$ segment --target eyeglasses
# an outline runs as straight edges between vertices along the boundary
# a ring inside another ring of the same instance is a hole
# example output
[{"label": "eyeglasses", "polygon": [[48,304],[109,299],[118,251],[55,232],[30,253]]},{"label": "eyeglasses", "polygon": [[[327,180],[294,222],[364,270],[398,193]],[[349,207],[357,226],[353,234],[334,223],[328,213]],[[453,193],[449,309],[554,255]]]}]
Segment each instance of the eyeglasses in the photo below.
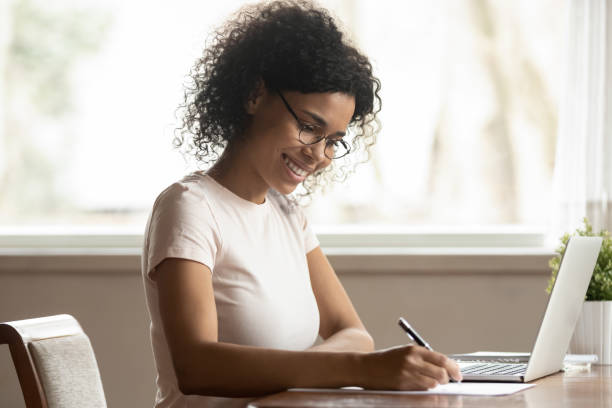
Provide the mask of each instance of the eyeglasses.
[{"label": "eyeglasses", "polygon": [[299,128],[298,140],[305,145],[314,145],[325,139],[324,155],[330,159],[337,159],[347,155],[350,151],[350,145],[345,140],[337,138],[332,140],[327,134],[326,136],[323,128],[317,125],[304,122],[300,120],[294,111],[279,90],[276,90],[288,111],[294,118],[297,121]]}]

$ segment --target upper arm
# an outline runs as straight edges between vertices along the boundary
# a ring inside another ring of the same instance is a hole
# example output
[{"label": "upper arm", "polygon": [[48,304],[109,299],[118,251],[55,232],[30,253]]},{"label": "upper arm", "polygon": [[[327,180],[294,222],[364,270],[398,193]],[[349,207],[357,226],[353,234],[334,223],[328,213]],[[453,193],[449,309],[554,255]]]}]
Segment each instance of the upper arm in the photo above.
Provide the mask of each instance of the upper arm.
[{"label": "upper arm", "polygon": [[325,339],[332,335],[338,331],[347,328],[356,328],[365,329],[354,308],[347,294],[329,262],[319,246],[307,253],[307,258],[312,288],[316,299],[320,314],[320,335]]},{"label": "upper arm", "polygon": [[190,350],[206,342],[217,342],[218,338],[217,316],[212,283],[212,273],[208,267],[200,263],[190,260],[175,258],[167,258],[157,266],[154,278],[158,286],[159,306],[160,314],[164,330],[177,375],[180,375],[181,364],[189,364]]}]

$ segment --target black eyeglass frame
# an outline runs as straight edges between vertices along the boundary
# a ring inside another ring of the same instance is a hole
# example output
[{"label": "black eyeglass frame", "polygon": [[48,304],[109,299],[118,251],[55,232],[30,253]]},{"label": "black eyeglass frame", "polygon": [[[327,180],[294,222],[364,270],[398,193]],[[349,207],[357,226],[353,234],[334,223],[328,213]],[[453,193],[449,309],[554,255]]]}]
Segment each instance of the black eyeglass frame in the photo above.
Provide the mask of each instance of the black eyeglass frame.
[{"label": "black eyeglass frame", "polygon": [[[350,144],[343,140],[339,139],[329,139],[327,135],[324,134],[321,127],[312,124],[306,125],[299,118],[283,95],[282,95],[281,91],[277,89],[276,91],[279,95],[285,106],[289,112],[297,122],[299,127],[298,139],[302,144],[307,145],[315,145],[323,140],[327,141],[330,140],[334,142],[340,142],[346,150],[346,152],[340,156],[336,157],[330,157],[327,153],[327,144],[324,148],[324,152],[325,156],[331,160],[338,159],[345,156],[350,153],[351,149]],[[308,127],[315,127],[321,130],[322,136],[318,136],[314,142],[308,143],[304,142],[301,137],[302,133]]]}]

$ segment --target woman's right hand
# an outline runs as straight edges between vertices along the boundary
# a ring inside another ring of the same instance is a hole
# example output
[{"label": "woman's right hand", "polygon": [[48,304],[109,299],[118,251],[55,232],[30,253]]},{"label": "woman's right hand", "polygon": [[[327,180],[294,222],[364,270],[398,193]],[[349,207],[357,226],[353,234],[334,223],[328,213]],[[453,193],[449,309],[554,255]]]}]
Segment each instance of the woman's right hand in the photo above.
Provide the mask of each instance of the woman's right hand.
[{"label": "woman's right hand", "polygon": [[360,385],[367,389],[406,390],[424,390],[432,388],[440,384],[447,384],[450,378],[460,382],[462,378],[458,364],[443,354],[419,346],[405,345],[368,353],[362,355],[365,377]]}]

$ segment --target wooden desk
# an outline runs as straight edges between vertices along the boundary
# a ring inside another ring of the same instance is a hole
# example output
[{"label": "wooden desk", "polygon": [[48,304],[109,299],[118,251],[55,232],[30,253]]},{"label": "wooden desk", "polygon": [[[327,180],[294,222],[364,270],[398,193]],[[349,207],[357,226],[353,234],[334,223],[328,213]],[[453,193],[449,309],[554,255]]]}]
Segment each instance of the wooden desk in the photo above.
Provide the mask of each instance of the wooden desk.
[{"label": "wooden desk", "polygon": [[438,407],[451,408],[495,408],[518,407],[541,408],[612,408],[612,366],[594,366],[588,371],[572,371],[553,375],[535,381],[535,387],[508,396],[492,397],[434,395],[402,395],[314,392],[284,392],[257,399],[250,404],[248,408],[311,407],[405,407],[434,408]]}]

